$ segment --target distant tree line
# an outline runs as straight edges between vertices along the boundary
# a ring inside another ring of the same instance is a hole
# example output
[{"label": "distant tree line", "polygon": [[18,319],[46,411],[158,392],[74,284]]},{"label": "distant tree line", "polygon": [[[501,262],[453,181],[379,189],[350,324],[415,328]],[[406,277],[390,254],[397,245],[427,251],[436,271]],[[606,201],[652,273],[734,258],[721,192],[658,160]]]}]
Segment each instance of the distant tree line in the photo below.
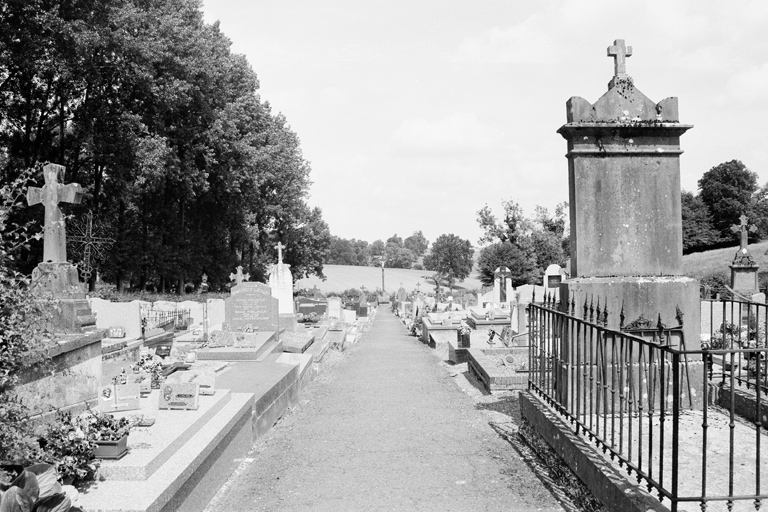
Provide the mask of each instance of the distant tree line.
[{"label": "distant tree line", "polygon": [[361,266],[380,266],[383,261],[385,268],[424,268],[416,262],[425,254],[430,244],[420,229],[404,239],[396,234],[384,241],[377,240],[370,244],[366,241],[353,239],[349,240],[335,236],[331,237],[326,264]]},{"label": "distant tree line", "polygon": [[[284,118],[258,96],[258,79],[244,57],[230,52],[230,43],[217,24],[205,24],[198,0],[31,0],[5,2],[0,9],[0,185],[12,182],[30,168],[39,171],[45,161],[67,166],[65,182],[79,182],[86,192],[81,205],[67,208],[74,217],[91,210],[115,240],[100,268],[103,278],[120,286],[182,290],[185,284],[198,285],[204,272],[214,290],[227,282],[229,273],[240,263],[253,279],[263,279],[269,263],[276,261],[275,243],[285,244],[284,258],[296,276],[321,275],[332,237],[319,209],[307,206],[310,166],[302,155],[299,140]],[[15,261],[16,268],[27,273],[41,260],[42,244],[38,241]],[[39,207],[20,209],[14,222],[43,221]],[[43,185],[39,173],[35,185]]]},{"label": "distant tree line", "polygon": [[768,235],[768,184],[762,187],[758,186],[758,175],[746,167],[741,161],[732,160],[714,167],[704,174],[698,182],[698,194],[682,191],[682,212],[683,250],[684,254],[729,246],[739,242],[740,233],[732,231],[731,227],[740,223],[740,215],[747,215],[749,224],[758,228],[748,236],[750,243],[765,239]]}]

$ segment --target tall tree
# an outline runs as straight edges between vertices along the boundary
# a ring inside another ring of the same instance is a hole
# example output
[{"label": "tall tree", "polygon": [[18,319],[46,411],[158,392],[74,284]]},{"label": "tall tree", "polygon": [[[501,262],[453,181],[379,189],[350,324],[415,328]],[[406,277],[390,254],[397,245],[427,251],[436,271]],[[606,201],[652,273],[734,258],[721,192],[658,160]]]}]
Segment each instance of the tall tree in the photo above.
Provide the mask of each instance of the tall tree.
[{"label": "tall tree", "polygon": [[739,217],[743,214],[748,214],[754,205],[753,200],[755,193],[758,189],[757,174],[749,170],[740,160],[732,160],[716,166],[706,172],[698,182],[700,192],[699,196],[706,205],[712,218],[713,227],[719,232],[722,239],[732,241],[734,237],[730,230],[731,225],[738,224]]},{"label": "tall tree", "polygon": [[498,242],[482,248],[477,264],[482,284],[486,286],[492,286],[494,282],[494,273],[497,268],[505,266],[511,270],[511,285],[515,287],[526,284],[533,284],[539,275],[535,259],[510,242]]},{"label": "tall tree", "polygon": [[469,240],[465,240],[453,234],[443,234],[438,237],[432,245],[432,250],[424,259],[424,265],[425,269],[435,271],[448,281],[451,292],[456,281],[463,281],[471,273],[474,263],[473,258],[474,250]]},{"label": "tall tree", "polygon": [[412,235],[408,237],[403,241],[405,248],[409,249],[417,258],[423,255],[426,251],[429,245],[428,241],[423,234],[421,230],[415,231]]},{"label": "tall tree", "polygon": [[707,206],[701,198],[690,192],[682,191],[681,196],[683,243],[683,254],[699,251],[706,250],[717,245],[720,241],[720,236],[717,230],[713,228],[710,212]]}]

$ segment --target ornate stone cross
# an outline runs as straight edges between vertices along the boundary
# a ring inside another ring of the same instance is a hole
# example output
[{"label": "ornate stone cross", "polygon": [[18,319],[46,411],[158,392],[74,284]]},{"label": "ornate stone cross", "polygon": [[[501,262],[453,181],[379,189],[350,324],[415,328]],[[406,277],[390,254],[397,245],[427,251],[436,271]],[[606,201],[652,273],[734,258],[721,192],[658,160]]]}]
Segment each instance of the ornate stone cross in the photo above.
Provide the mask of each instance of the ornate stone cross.
[{"label": "ornate stone cross", "polygon": [[757,231],[757,227],[754,225],[748,225],[748,218],[746,215],[742,214],[739,219],[741,224],[731,226],[731,231],[735,233],[739,233],[739,231],[741,235],[740,242],[740,250],[744,250],[747,249],[748,241],[748,231],[753,233]]},{"label": "ornate stone cross", "polygon": [[66,203],[79,204],[83,194],[81,186],[76,183],[64,185],[59,182],[58,178],[63,178],[65,167],[60,165],[48,163],[43,168],[45,184],[42,188],[34,187],[29,187],[26,198],[29,206],[43,203],[45,209],[44,226],[44,249],[43,262],[67,262],[66,245],[66,237],[65,220],[58,203]]},{"label": "ornate stone cross", "polygon": [[626,69],[626,58],[632,56],[632,46],[625,46],[625,41],[622,39],[615,40],[613,45],[607,48],[607,55],[614,58],[615,76],[627,76]]},{"label": "ornate stone cross", "polygon": [[229,277],[237,286],[243,282],[248,280],[250,276],[248,273],[243,274],[243,267],[241,266],[236,267],[237,273],[231,273]]},{"label": "ornate stone cross", "polygon": [[280,242],[278,242],[278,243],[275,247],[278,251],[278,264],[282,264],[283,263],[282,258],[282,249],[286,247]]}]

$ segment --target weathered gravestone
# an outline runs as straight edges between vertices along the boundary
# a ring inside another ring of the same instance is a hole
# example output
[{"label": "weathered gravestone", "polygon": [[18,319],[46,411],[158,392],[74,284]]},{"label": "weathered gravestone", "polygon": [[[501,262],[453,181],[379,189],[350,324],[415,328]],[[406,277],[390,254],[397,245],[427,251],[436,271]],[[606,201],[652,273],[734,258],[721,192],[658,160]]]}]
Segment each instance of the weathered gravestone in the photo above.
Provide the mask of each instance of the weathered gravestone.
[{"label": "weathered gravestone", "polygon": [[685,339],[693,345],[699,341],[699,282],[683,276],[680,180],[680,137],[693,126],[679,123],[677,98],[669,97],[656,104],[640,92],[626,72],[626,58],[632,53],[622,40],[616,40],[607,53],[615,59],[614,75],[605,94],[593,105],[581,97],[573,97],[566,103],[567,121],[558,131],[568,142],[571,268],[573,278],[560,284],[560,295],[581,304],[593,298],[608,306],[607,326],[619,330],[622,320],[619,313],[623,308],[626,325],[642,317],[656,319],[659,315],[668,326],[677,324],[677,307],[683,314]]},{"label": "weathered gravestone", "polygon": [[745,214],[740,217],[740,224],[732,226],[731,230],[736,233],[740,233],[740,248],[736,253],[730,266],[731,272],[731,289],[740,294],[749,297],[759,292],[758,283],[758,273],[759,267],[751,255],[748,250],[748,232],[754,232],[758,229],[753,225],[748,225],[748,219]]},{"label": "weathered gravestone", "polygon": [[551,264],[546,269],[543,278],[544,294],[554,294],[557,298],[559,295],[559,285],[564,279],[564,271],[558,264]]},{"label": "weathered gravestone", "polygon": [[244,332],[256,330],[278,332],[278,324],[279,312],[278,300],[273,297],[270,287],[262,283],[254,282],[243,282],[231,288],[231,296],[225,300],[225,321],[223,327],[224,331],[234,332],[239,331]]},{"label": "weathered gravestone", "polygon": [[367,293],[363,290],[360,291],[359,301],[357,311],[359,317],[368,317],[368,308]]}]

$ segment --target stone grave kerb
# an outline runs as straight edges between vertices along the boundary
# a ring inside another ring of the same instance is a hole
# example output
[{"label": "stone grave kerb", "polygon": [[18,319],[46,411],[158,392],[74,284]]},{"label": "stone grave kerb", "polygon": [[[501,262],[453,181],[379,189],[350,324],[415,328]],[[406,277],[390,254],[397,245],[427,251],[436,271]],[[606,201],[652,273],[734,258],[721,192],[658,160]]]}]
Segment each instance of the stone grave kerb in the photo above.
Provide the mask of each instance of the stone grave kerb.
[{"label": "stone grave kerb", "polygon": [[665,323],[674,326],[677,306],[684,313],[686,338],[695,346],[699,339],[698,281],[683,276],[680,171],[680,137],[693,126],[680,123],[677,97],[670,97],[656,103],[641,92],[627,73],[626,60],[633,52],[618,38],[608,49],[608,56],[614,58],[614,75],[608,84],[608,91],[593,104],[580,97],[571,97],[566,104],[566,123],[557,131],[567,142],[570,220],[571,278],[560,285],[560,295],[580,301],[601,297],[611,313],[608,327],[620,328],[619,313],[623,305],[627,321],[633,320],[642,314],[649,318],[661,315]]}]

